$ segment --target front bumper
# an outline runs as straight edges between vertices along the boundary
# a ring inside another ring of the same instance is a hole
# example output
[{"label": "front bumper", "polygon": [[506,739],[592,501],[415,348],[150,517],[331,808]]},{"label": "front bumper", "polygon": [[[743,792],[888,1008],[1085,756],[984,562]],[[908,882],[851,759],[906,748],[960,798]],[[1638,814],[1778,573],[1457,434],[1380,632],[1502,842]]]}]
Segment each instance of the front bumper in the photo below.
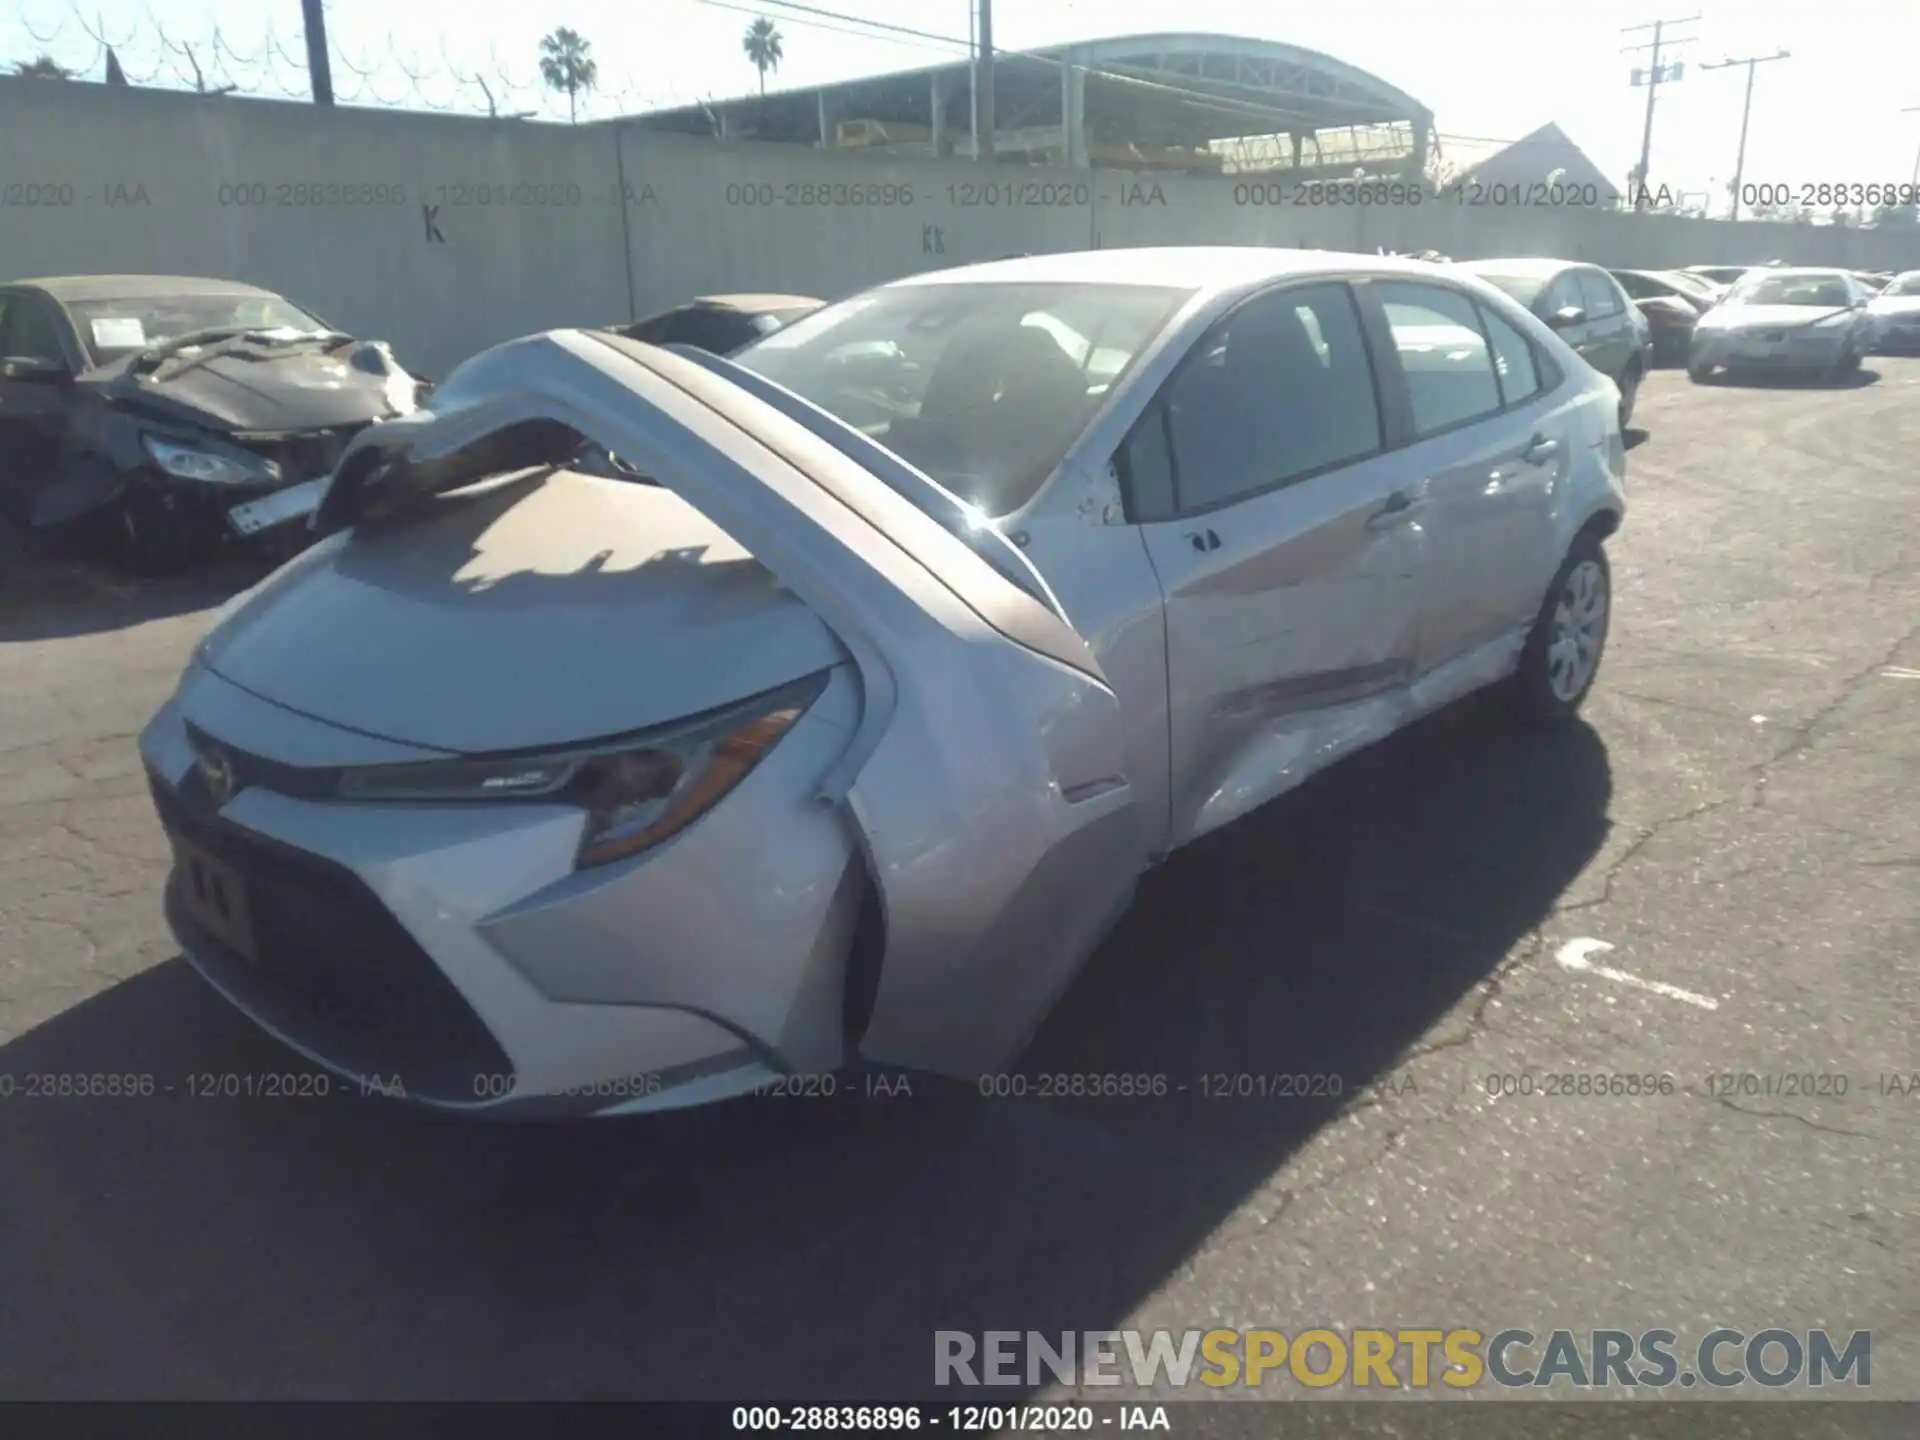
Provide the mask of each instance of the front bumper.
[{"label": "front bumper", "polygon": [[317,507],[321,489],[344,448],[371,421],[313,431],[238,439],[223,437],[221,444],[275,462],[280,479],[243,484],[215,483],[173,476],[148,461],[136,479],[183,530],[239,543],[276,548],[308,535],[306,521]]},{"label": "front bumper", "polygon": [[1795,371],[1824,369],[1837,363],[1846,349],[1850,334],[1844,328],[1830,332],[1802,331],[1776,328],[1741,332],[1695,332],[1690,349],[1690,359],[1695,363],[1712,363],[1731,369]]},{"label": "front bumper", "polygon": [[1911,353],[1920,352],[1920,315],[1893,320],[1882,320],[1877,325],[1873,348],[1877,353]]},{"label": "front bumper", "polygon": [[[675,1109],[744,1094],[782,1074],[826,1072],[844,1063],[841,1001],[862,876],[842,817],[807,803],[807,787],[843,748],[847,733],[829,718],[805,716],[752,774],[705,818],[655,853],[597,871],[573,872],[581,815],[565,806],[350,804],[298,795],[300,769],[260,755],[263,738],[304,767],[409,758],[256,700],[197,667],[140,740],[157,811],[177,854],[166,897],[167,919],[189,962],[226,998],[285,1044],[372,1094],[400,1096],[437,1109],[526,1118]],[[238,948],[195,917],[185,891],[208,855],[243,883],[251,944]],[[221,746],[252,782],[215,806],[200,778],[190,715],[198,732],[219,721]]]}]

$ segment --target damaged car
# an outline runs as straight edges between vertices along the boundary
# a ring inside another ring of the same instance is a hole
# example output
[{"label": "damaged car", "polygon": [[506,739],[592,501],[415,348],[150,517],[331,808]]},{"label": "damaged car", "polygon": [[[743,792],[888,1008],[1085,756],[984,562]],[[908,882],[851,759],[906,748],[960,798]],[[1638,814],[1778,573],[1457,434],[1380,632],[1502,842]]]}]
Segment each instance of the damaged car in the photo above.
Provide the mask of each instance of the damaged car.
[{"label": "damaged car", "polygon": [[818,298],[785,294],[756,293],[706,296],[627,325],[613,327],[616,333],[654,345],[687,344],[712,353],[729,355],[821,308],[826,302]]},{"label": "damaged car", "polygon": [[[1596,679],[1611,613],[1605,543],[1625,515],[1618,391],[1519,303],[1471,277],[1391,257],[1226,247],[1038,255],[909,278],[828,306],[730,358],[588,330],[552,330],[484,350],[449,373],[424,410],[365,430],[344,453],[316,517],[318,541],[223,612],[139,742],[143,765],[174,857],[163,901],[171,930],[198,973],[263,1028],[362,1089],[453,1111],[526,1117],[654,1111],[741,1096],[802,1076],[828,1094],[842,1068],[870,1064],[973,1081],[1014,1061],[1153,865],[1419,717],[1489,685],[1527,722],[1570,719]],[[585,444],[622,457],[619,475],[581,474],[572,463]]]},{"label": "damaged car", "polygon": [[0,509],[30,529],[97,521],[130,567],[143,573],[168,569],[224,543],[301,544],[324,481],[348,442],[370,423],[413,412],[426,386],[399,365],[385,343],[359,341],[276,293],[231,281],[188,277],[93,275],[0,284]]}]

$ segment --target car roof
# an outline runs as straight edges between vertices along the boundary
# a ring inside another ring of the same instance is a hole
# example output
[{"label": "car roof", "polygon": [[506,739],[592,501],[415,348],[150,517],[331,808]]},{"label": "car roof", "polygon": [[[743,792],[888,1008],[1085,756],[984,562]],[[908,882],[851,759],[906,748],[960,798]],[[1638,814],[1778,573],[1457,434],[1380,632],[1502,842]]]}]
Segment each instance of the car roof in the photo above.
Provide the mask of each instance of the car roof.
[{"label": "car roof", "polygon": [[162,275],[106,274],[24,279],[8,283],[40,290],[59,302],[145,297],[207,295],[249,295],[273,298],[282,298],[273,292],[240,282],[210,278]]},{"label": "car roof", "polygon": [[808,307],[822,307],[827,302],[816,297],[771,293],[743,293],[696,297],[695,305],[729,309],[744,312],[767,312]]},{"label": "car roof", "polygon": [[1459,267],[1476,273],[1520,277],[1549,277],[1571,268],[1601,268],[1589,262],[1541,257],[1516,257],[1512,258],[1494,258],[1454,262]]},{"label": "car roof", "polygon": [[1010,283],[1138,285],[1181,288],[1204,293],[1221,293],[1291,276],[1336,275],[1361,270],[1372,274],[1430,278],[1444,267],[1424,261],[1366,253],[1239,246],[1194,246],[1111,249],[1020,256],[905,277],[880,288],[889,289],[931,285]]},{"label": "car roof", "polygon": [[1769,278],[1815,278],[1830,279],[1835,278],[1846,279],[1853,273],[1836,267],[1752,267],[1756,269],[1765,269]]}]

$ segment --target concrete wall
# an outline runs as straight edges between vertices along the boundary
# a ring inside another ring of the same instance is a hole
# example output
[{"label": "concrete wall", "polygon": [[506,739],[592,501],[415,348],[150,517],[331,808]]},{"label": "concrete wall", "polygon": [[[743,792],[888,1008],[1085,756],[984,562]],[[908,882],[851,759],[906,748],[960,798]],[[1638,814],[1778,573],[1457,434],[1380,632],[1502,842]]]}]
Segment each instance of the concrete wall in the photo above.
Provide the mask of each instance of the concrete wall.
[{"label": "concrete wall", "polygon": [[633,125],[567,127],[124,89],[69,82],[0,79],[0,278],[76,272],[136,271],[226,275],[283,291],[349,331],[391,339],[418,369],[437,375],[484,345],[541,328],[631,319],[704,292],[771,289],[833,297],[906,274],[1022,252],[1155,244],[1259,244],[1362,251],[1433,248],[1458,258],[1545,253],[1627,267],[1792,260],[1873,269],[1920,268],[1920,229],[1853,230],[1631,216],[1595,210],[1473,205],[1450,199],[1363,205],[1302,204],[1293,181],[981,167],[961,161],[890,161],[796,148],[717,143],[664,135]]},{"label": "concrete wall", "polygon": [[599,323],[628,314],[621,213],[614,200],[615,139],[611,132],[344,108],[321,114],[311,106],[28,79],[0,80],[0,279],[85,272],[179,273],[237,278],[285,293],[334,324],[362,336],[392,338],[403,357],[433,375],[503,337],[560,324]]}]

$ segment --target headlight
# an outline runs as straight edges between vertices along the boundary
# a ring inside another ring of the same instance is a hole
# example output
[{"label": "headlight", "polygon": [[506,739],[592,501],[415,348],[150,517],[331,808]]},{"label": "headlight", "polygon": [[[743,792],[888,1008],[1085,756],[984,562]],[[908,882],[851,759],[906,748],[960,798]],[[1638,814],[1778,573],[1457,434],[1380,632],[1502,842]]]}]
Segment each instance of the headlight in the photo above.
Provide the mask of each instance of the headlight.
[{"label": "headlight", "polygon": [[649,740],[544,754],[367,767],[347,770],[340,775],[336,794],[350,800],[433,802],[532,800],[580,806],[588,814],[575,863],[583,868],[632,856],[666,841],[708,812],[749,774],[800,717],[825,686],[827,671]]},{"label": "headlight", "polygon": [[175,444],[145,435],[142,442],[149,455],[163,472],[178,478],[213,484],[251,484],[270,483],[280,478],[277,465],[265,459],[250,457],[245,461],[206,450]]}]

